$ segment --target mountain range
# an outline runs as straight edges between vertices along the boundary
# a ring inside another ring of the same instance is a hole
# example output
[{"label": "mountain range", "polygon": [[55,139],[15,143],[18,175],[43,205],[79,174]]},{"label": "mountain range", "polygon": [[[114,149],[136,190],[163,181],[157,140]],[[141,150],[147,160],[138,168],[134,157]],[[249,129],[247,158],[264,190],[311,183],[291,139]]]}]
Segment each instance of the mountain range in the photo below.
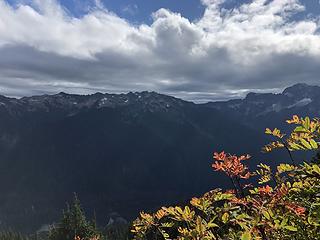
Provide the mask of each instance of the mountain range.
[{"label": "mountain range", "polygon": [[0,96],[0,228],[12,226],[21,231],[33,231],[42,224],[56,222],[67,201],[72,199],[73,193],[77,193],[85,208],[103,224],[106,220],[107,216],[116,212],[130,221],[142,210],[153,210],[162,205],[184,202],[192,196],[201,194],[215,187],[229,187],[230,183],[224,176],[215,172],[210,168],[212,161],[212,152],[224,150],[237,154],[250,153],[253,157],[250,166],[255,166],[257,162],[269,160],[276,156],[286,161],[288,157],[281,152],[271,155],[263,155],[259,149],[269,140],[264,134],[265,127],[281,127],[287,129],[283,122],[294,114],[312,116],[320,116],[320,87],[303,84],[296,84],[277,94],[269,93],[250,93],[243,99],[197,104],[153,92],[139,92],[123,94],[108,94],[98,93],[91,95],[60,94],[25,97],[19,99]]}]

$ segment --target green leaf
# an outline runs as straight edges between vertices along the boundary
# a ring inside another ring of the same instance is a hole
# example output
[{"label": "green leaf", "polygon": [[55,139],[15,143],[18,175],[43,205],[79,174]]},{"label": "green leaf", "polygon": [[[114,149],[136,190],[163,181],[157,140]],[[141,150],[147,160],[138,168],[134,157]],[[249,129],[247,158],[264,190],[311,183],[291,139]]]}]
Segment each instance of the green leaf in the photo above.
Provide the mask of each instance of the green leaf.
[{"label": "green leaf", "polygon": [[174,226],[174,223],[172,222],[164,222],[166,223],[162,223],[161,226],[165,228],[170,228]]},{"label": "green leaf", "polygon": [[227,222],[229,218],[229,214],[227,212],[222,215],[222,219],[223,223],[226,223]]},{"label": "green leaf", "polygon": [[310,142],[312,148],[314,149],[318,149],[318,145],[316,141],[313,139],[311,139]]},{"label": "green leaf", "polygon": [[307,129],[311,128],[310,127],[310,118],[309,117],[305,117],[304,123],[303,126]]},{"label": "green leaf", "polygon": [[300,126],[299,126],[295,128],[294,131],[295,132],[306,132],[306,129],[304,127]]},{"label": "green leaf", "polygon": [[282,228],[288,225],[285,224],[287,224],[288,220],[288,219],[286,216],[282,221],[280,225],[280,228]]},{"label": "green leaf", "polygon": [[302,145],[306,148],[310,150],[312,149],[311,145],[304,139],[300,139]]},{"label": "green leaf", "polygon": [[251,232],[247,231],[243,233],[241,237],[241,240],[251,240],[252,239]]},{"label": "green leaf", "polygon": [[266,219],[270,220],[270,216],[268,212],[263,210],[262,213]]},{"label": "green leaf", "polygon": [[219,227],[220,226],[214,223],[208,223],[207,226],[209,228]]},{"label": "green leaf", "polygon": [[214,222],[215,219],[211,219],[213,220],[209,220],[211,221],[207,223],[207,227],[210,228],[218,227],[220,226],[215,223]]},{"label": "green leaf", "polygon": [[277,168],[278,172],[281,173],[293,171],[295,168],[293,165],[287,164],[280,164]]},{"label": "green leaf", "polygon": [[268,209],[268,212],[270,216],[271,217],[275,216],[274,215],[273,211],[270,209]]},{"label": "green leaf", "polygon": [[293,226],[291,226],[287,225],[289,226],[284,226],[284,228],[290,231],[294,231],[293,232],[297,231],[297,228]]},{"label": "green leaf", "polygon": [[301,146],[298,144],[292,142],[292,144],[290,141],[289,145],[292,150],[299,150],[303,149],[302,146]]},{"label": "green leaf", "polygon": [[313,172],[314,172],[319,175],[320,175],[320,167],[319,166],[315,164],[315,165],[312,166],[312,168]]}]

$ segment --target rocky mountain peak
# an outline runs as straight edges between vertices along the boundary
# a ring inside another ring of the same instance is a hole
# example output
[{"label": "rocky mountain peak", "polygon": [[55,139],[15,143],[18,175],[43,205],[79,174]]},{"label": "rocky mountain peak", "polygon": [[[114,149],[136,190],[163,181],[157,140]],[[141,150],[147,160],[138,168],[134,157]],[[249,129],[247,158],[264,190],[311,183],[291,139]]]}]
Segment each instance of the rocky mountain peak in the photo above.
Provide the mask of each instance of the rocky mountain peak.
[{"label": "rocky mountain peak", "polygon": [[303,83],[299,83],[285,89],[282,93],[283,95],[294,98],[301,98],[299,99],[308,98],[313,98],[320,95],[320,87],[318,86],[314,86]]},{"label": "rocky mountain peak", "polygon": [[236,114],[238,117],[253,118],[266,116],[267,114],[282,113],[289,115],[295,114],[303,109],[315,115],[319,115],[320,97],[320,86],[314,86],[302,83],[299,83],[287,88],[281,93],[276,94],[272,93],[248,93],[246,97],[243,99],[234,100],[225,102],[215,103],[208,103],[208,106],[221,110],[232,115]]}]

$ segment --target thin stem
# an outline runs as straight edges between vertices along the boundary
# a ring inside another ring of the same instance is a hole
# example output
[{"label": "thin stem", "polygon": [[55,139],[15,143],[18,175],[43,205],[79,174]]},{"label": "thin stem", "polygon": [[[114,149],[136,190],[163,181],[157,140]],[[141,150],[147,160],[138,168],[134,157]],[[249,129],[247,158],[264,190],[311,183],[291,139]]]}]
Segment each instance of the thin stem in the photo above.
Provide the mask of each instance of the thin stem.
[{"label": "thin stem", "polygon": [[287,145],[284,141],[281,141],[287,151],[289,155],[293,165],[296,166],[296,164],[293,157],[291,152]]},{"label": "thin stem", "polygon": [[244,192],[241,186],[239,178],[236,178],[236,179],[238,186],[240,192],[242,197],[244,197]]},{"label": "thin stem", "polygon": [[233,178],[231,177],[229,177],[231,181],[237,196],[238,197],[240,197],[240,195],[237,187],[235,183]]}]

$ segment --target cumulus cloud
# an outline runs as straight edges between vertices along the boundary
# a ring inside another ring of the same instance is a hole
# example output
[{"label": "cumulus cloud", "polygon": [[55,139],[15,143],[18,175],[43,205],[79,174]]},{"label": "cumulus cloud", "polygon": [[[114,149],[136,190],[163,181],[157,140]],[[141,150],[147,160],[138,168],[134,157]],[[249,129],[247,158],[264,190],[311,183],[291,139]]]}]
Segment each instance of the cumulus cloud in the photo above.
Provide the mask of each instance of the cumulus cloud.
[{"label": "cumulus cloud", "polygon": [[193,22],[166,9],[160,9],[152,14],[153,22],[149,25],[134,25],[107,10],[99,1],[95,1],[97,7],[91,9],[89,13],[81,17],[74,17],[54,0],[33,0],[31,4],[20,4],[14,7],[4,1],[0,0],[0,93],[18,96],[62,91],[81,93],[91,93],[97,91],[114,92],[152,90],[170,94],[190,100],[202,101],[240,97],[249,91],[260,91],[278,90],[296,82],[317,83],[320,72],[320,52],[319,19],[310,19],[294,20],[293,15],[306,10],[298,0],[255,0],[232,9],[223,9],[224,0],[201,0],[206,10],[201,18]]}]

